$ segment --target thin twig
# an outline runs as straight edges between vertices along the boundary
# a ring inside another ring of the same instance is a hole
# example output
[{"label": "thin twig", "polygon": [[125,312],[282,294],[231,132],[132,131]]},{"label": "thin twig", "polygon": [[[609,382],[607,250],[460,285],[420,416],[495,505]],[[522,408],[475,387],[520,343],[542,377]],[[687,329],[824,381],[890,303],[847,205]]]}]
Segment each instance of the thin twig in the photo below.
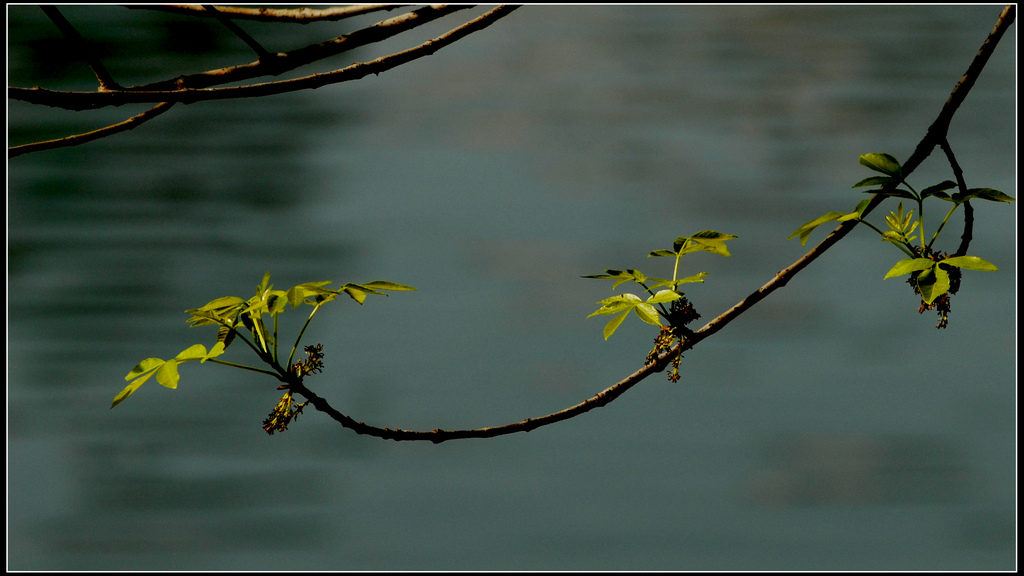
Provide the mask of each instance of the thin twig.
[{"label": "thin twig", "polygon": [[272,59],[272,54],[267,50],[229,18],[218,11],[216,7],[207,4],[201,6],[207,11],[211,13],[216,19],[250,47],[257,55],[258,59],[262,61],[267,61]]},{"label": "thin twig", "polygon": [[144,112],[119,123],[86,133],[69,136],[63,138],[9,147],[8,152],[8,159],[28,153],[80,145],[95,140],[118,133],[131,130],[148,121],[164,113],[172,107],[173,103],[163,102]]},{"label": "thin twig", "polygon": [[[968,200],[964,200],[964,214],[965,224],[959,247],[953,255],[958,256],[966,255],[973,237],[973,208]],[[967,188],[963,172],[955,157],[947,138],[943,138],[939,144],[946,156],[956,178],[959,192],[966,197],[967,194]]]},{"label": "thin twig", "polygon": [[[250,8],[235,6],[216,6],[217,11],[234,19],[240,19],[265,22],[273,22],[307,24],[315,22],[336,21],[377,11],[398,9],[409,6],[400,4],[386,4],[382,5],[357,5],[319,9],[304,8],[291,9]],[[147,4],[145,5],[127,5],[128,9],[145,9],[192,16],[211,17],[211,14],[198,5],[163,5]]]},{"label": "thin twig", "polygon": [[71,41],[77,54],[84,59],[93,71],[99,82],[99,92],[123,89],[113,78],[85,40],[61,13],[56,6],[39,6],[42,10],[65,36]]}]

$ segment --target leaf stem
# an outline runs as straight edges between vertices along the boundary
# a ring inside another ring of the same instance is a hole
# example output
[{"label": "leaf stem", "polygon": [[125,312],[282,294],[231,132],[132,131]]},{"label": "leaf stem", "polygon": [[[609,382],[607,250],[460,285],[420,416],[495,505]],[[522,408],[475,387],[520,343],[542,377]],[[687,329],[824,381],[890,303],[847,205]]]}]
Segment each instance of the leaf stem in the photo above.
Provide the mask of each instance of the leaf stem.
[{"label": "leaf stem", "polygon": [[235,363],[211,358],[206,361],[210,362],[247,370],[270,375],[279,378],[279,373],[260,368],[253,367]]},{"label": "leaf stem", "polygon": [[295,355],[305,331],[313,318],[324,302],[318,302],[302,327],[290,353],[287,366],[291,367]]}]

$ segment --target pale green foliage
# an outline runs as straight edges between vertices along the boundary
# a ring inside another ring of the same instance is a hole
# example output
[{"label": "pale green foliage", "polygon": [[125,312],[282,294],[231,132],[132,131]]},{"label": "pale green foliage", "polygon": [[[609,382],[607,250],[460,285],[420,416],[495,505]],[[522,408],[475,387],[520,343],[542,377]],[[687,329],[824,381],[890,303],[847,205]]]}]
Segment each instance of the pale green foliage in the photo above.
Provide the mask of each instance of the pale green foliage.
[{"label": "pale green foliage", "polygon": [[[190,327],[214,325],[219,327],[215,344],[209,351],[201,344],[192,345],[172,359],[149,358],[139,363],[126,377],[130,384],[114,398],[111,408],[122,402],[154,375],[158,383],[168,388],[175,389],[179,380],[178,365],[188,361],[214,362],[268,374],[277,377],[287,373],[304,331],[320,307],[343,293],[362,305],[368,295],[386,295],[384,291],[412,291],[413,287],[381,280],[360,284],[348,283],[335,290],[326,287],[333,281],[323,281],[300,284],[286,291],[274,290],[268,271],[257,288],[255,296],[247,300],[234,296],[220,297],[199,308],[186,310]],[[287,363],[282,367],[278,359],[277,317],[289,309],[296,308],[304,304],[314,307],[299,334]],[[274,371],[213,360],[223,354],[237,336],[247,343]],[[264,316],[269,316],[271,328],[267,327]],[[249,332],[252,341],[245,337],[244,332]]]},{"label": "pale green foliage", "polygon": [[[644,322],[661,327],[661,317],[670,318],[670,311],[661,305],[683,298],[684,293],[677,289],[681,284],[698,282],[703,283],[708,273],[704,272],[678,279],[678,267],[680,258],[684,255],[703,251],[727,257],[730,255],[725,242],[738,236],[708,230],[704,230],[691,236],[675,238],[672,250],[665,249],[652,251],[647,257],[675,257],[675,263],[672,279],[652,278],[635,269],[619,270],[608,269],[604,274],[583,276],[585,278],[614,280],[613,289],[626,282],[635,282],[644,288],[651,296],[645,300],[631,292],[607,298],[599,302],[600,308],[588,316],[603,315],[617,315],[606,324],[602,334],[606,340],[611,336],[632,310]],[[668,289],[653,292],[655,289],[664,287]]]},{"label": "pale green foliage", "polygon": [[[954,204],[937,228],[930,241],[926,243],[923,219],[913,220],[914,209],[904,212],[903,202],[884,219],[890,230],[883,231],[861,218],[869,200],[862,200],[852,213],[830,212],[801,226],[787,238],[799,237],[802,245],[806,245],[806,241],[816,227],[831,221],[857,220],[878,232],[882,240],[892,243],[909,257],[900,261],[885,275],[885,279],[912,273],[923,302],[929,306],[950,289],[951,284],[949,274],[941,265],[981,271],[996,271],[996,266],[976,256],[959,256],[944,258],[931,248],[956,208],[972,199],[1009,203],[1016,200],[1000,191],[989,188],[971,188],[951,195],[945,191],[958,187],[954,181],[946,180],[917,192],[905,182],[901,165],[895,157],[883,152],[860,155],[860,164],[886,175],[866,178],[854,184],[853,188],[905,184],[910,191],[898,188],[869,190],[868,192],[914,201],[918,206],[918,214],[924,214],[923,201],[930,196]],[[918,238],[920,246],[913,244]],[[921,235],[912,235],[916,231]]]}]

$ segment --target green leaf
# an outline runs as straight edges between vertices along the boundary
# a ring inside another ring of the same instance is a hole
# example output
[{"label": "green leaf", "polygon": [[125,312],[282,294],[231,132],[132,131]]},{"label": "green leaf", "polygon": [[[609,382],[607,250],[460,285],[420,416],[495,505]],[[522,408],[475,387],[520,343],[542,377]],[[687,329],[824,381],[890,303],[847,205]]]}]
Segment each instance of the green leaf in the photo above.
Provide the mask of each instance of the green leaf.
[{"label": "green leaf", "polygon": [[859,163],[873,170],[902,180],[902,173],[899,161],[894,157],[886,153],[870,153],[859,156]]},{"label": "green leaf", "polygon": [[246,301],[241,298],[233,296],[227,296],[225,297],[218,298],[208,303],[198,310],[209,311],[235,308]]},{"label": "green leaf", "polygon": [[[286,296],[288,302],[293,309],[306,302],[306,298],[314,297],[328,294],[333,295],[337,293],[336,291],[324,288],[323,286],[333,283],[331,281],[322,281],[318,282],[305,283],[294,287],[287,291]],[[309,304],[315,304],[315,301],[310,301]]]},{"label": "green leaf", "polygon": [[727,240],[738,238],[738,236],[719,232],[711,230],[703,230],[689,237],[683,238],[684,237],[677,238],[674,244],[678,255],[702,251],[707,251],[727,257],[731,256],[725,244]]},{"label": "green leaf", "polygon": [[591,275],[581,276],[582,278],[595,279],[614,279],[622,277],[623,271],[618,270],[608,269],[605,274]]},{"label": "green leaf", "polygon": [[638,317],[645,322],[657,326],[661,326],[657,310],[651,305],[647,303],[639,303],[635,305],[634,310]]},{"label": "green leaf", "polygon": [[613,279],[617,280],[613,285],[613,289],[617,288],[621,284],[629,281],[644,282],[647,278],[642,272],[633,269],[629,269],[625,271],[620,270],[608,269],[605,274],[583,276],[583,278],[596,279]]},{"label": "green leaf", "polygon": [[367,293],[363,291],[353,287],[352,285],[345,285],[342,290],[358,303],[362,305],[367,296]]},{"label": "green leaf", "polygon": [[127,381],[137,378],[145,374],[150,373],[149,375],[163,364],[165,361],[159,358],[148,358],[141,362],[129,372],[125,379]]},{"label": "green leaf", "polygon": [[922,300],[929,305],[949,290],[950,285],[948,273],[937,266],[921,272],[917,277],[917,284],[922,296]]},{"label": "green leaf", "polygon": [[266,295],[267,310],[269,314],[274,315],[279,314],[287,310],[287,306],[289,302],[286,291],[272,290]]},{"label": "green leaf", "polygon": [[819,226],[828,222],[837,220],[844,215],[840,212],[833,211],[810,221],[804,224],[786,238],[788,240],[799,236],[802,247],[806,245],[807,240],[812,232]]},{"label": "green leaf", "polygon": [[667,286],[674,288],[681,284],[698,282],[702,283],[704,282],[703,278],[709,275],[707,272],[700,272],[698,274],[675,280],[675,281],[664,279],[651,279],[658,282],[650,287],[652,290],[660,287]]},{"label": "green leaf", "polygon": [[665,257],[676,256],[677,252],[670,250],[660,249],[662,250],[656,250],[651,252],[647,257]]},{"label": "green leaf", "polygon": [[980,271],[997,271],[998,269],[995,265],[978,257],[972,256],[955,256],[940,261],[940,263],[965,269]]},{"label": "green leaf", "polygon": [[644,302],[637,296],[630,293],[626,293],[606,298],[598,303],[602,305],[598,310],[588,316],[588,318],[597,315],[606,315],[615,314],[623,310],[627,311],[631,308]]},{"label": "green leaf", "polygon": [[912,272],[923,270],[934,267],[936,262],[930,259],[924,258],[916,258],[912,259],[903,259],[897,262],[884,277],[884,279],[903,275]]},{"label": "green leaf", "polygon": [[691,283],[698,282],[702,283],[704,282],[703,278],[709,275],[707,272],[700,272],[700,273],[680,279],[675,281],[676,284]]},{"label": "green leaf", "polygon": [[225,350],[233,341],[237,333],[236,329],[223,326],[221,326],[218,331],[217,338],[217,344],[222,345],[222,349]]},{"label": "green leaf", "polygon": [[180,376],[177,367],[178,362],[175,360],[171,360],[164,363],[155,373],[156,379],[159,384],[171,389],[176,389]]},{"label": "green leaf", "polygon": [[873,194],[880,194],[885,197],[891,197],[908,199],[917,201],[918,197],[909,191],[901,189],[895,189],[890,191],[876,190],[872,190],[864,191],[864,193]]},{"label": "green leaf", "polygon": [[680,294],[672,290],[662,290],[647,299],[647,304],[654,304],[668,302],[676,300],[682,297]]},{"label": "green leaf", "polygon": [[221,325],[229,322],[237,315],[238,311],[246,305],[246,301],[238,297],[230,296],[216,299],[197,309],[191,309],[184,311],[192,316],[186,322],[190,322],[192,327],[207,325]]},{"label": "green leaf", "polygon": [[268,288],[268,285],[270,277],[270,273],[271,272],[267,271],[264,276],[260,284],[257,288],[257,296],[261,297],[265,293]]},{"label": "green leaf", "polygon": [[115,397],[110,408],[113,408],[125,400],[139,388],[150,376],[145,376],[147,377],[139,378],[131,383],[118,394]]},{"label": "green leaf", "polygon": [[207,349],[201,344],[196,344],[191,346],[177,355],[174,360],[181,362],[196,360],[202,359],[207,356]]},{"label": "green leaf", "polygon": [[935,196],[944,199],[951,199],[951,197],[943,191],[950,189],[956,188],[957,184],[950,180],[945,180],[939,184],[928,187],[921,191],[921,198],[923,199],[931,196]]},{"label": "green leaf", "polygon": [[376,280],[365,284],[361,284],[361,286],[378,290],[403,291],[416,291],[417,289],[413,287],[392,282],[380,280]]},{"label": "green leaf", "polygon": [[615,332],[618,327],[624,320],[628,314],[628,310],[626,312],[614,318],[607,323],[603,330],[604,339],[606,340]]},{"label": "green leaf", "polygon": [[211,358],[214,358],[223,354],[226,348],[226,344],[222,341],[218,341],[211,349],[200,361],[202,363]]},{"label": "green leaf", "polygon": [[851,187],[852,188],[880,185],[884,185],[896,179],[884,176],[872,176],[864,179],[858,182]]},{"label": "green leaf", "polygon": [[1016,199],[998,190],[987,188],[974,188],[968,190],[969,197],[998,202],[1003,202],[1007,203],[1015,201]]}]

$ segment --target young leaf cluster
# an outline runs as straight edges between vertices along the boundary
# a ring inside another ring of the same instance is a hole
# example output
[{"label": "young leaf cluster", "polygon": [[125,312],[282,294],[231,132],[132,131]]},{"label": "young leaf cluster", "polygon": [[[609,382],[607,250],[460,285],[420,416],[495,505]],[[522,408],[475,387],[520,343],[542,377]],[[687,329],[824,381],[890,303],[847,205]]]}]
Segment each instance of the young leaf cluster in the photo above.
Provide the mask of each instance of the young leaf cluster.
[{"label": "young leaf cluster", "polygon": [[[679,314],[674,314],[672,309],[679,309],[678,304],[666,309],[665,304],[682,300],[685,295],[678,287],[685,283],[703,282],[708,273],[704,272],[682,278],[678,278],[679,262],[683,255],[701,252],[709,252],[726,257],[730,256],[725,242],[738,236],[705,230],[689,236],[675,238],[672,249],[653,250],[647,257],[674,257],[674,265],[671,279],[648,277],[638,270],[606,270],[604,274],[582,276],[587,279],[614,279],[613,290],[625,282],[636,282],[650,295],[645,299],[629,292],[607,298],[599,302],[600,307],[587,318],[598,315],[615,315],[606,325],[602,333],[606,340],[615,332],[631,311],[646,323],[662,327],[662,317],[672,326],[682,326],[685,322]],[[664,289],[655,292],[659,287]]]},{"label": "young leaf cluster", "polygon": [[[211,362],[266,374],[286,383],[289,376],[301,377],[315,371],[316,364],[322,357],[322,346],[306,348],[310,359],[292,364],[304,333],[313,318],[323,305],[344,294],[362,305],[368,295],[386,295],[385,291],[411,291],[413,287],[386,281],[375,281],[363,284],[347,283],[336,289],[327,288],[333,281],[323,281],[300,284],[287,290],[273,290],[268,271],[256,289],[256,294],[248,299],[232,296],[218,298],[199,308],[186,310],[190,327],[217,326],[218,330],[215,344],[209,351],[201,344],[192,345],[172,359],[148,358],[131,370],[125,378],[130,383],[114,398],[111,408],[124,401],[149,379],[155,375],[158,384],[174,389],[179,381],[178,364],[190,361]],[[279,354],[278,317],[286,311],[307,305],[313,308],[302,327],[291,348],[286,362],[281,364]],[[238,364],[217,359],[237,340],[244,342],[269,369]]]},{"label": "young leaf cluster", "polygon": [[[921,297],[923,304],[921,310],[933,308],[937,300],[950,293],[954,293],[960,272],[955,272],[957,281],[951,283],[950,268],[966,269],[980,271],[996,271],[997,266],[978,257],[962,254],[948,255],[934,249],[934,244],[956,210],[973,199],[1008,203],[1016,200],[1000,191],[989,188],[967,188],[950,180],[917,191],[905,180],[900,162],[890,154],[882,153],[860,155],[860,164],[883,175],[868,177],[854,184],[852,188],[875,187],[865,192],[901,199],[896,211],[891,212],[884,218],[888,230],[883,230],[863,219],[862,215],[870,200],[862,200],[851,213],[830,212],[801,226],[786,239],[799,237],[802,245],[806,245],[806,241],[815,228],[828,222],[854,220],[867,226],[879,234],[882,241],[891,243],[909,258],[899,260],[885,275],[885,279],[910,274],[909,282]],[[927,236],[924,215],[924,202],[929,197],[952,204],[930,238]],[[914,220],[914,209],[904,212],[903,199],[916,204],[918,219]],[[959,190],[951,194],[947,191],[955,188]],[[946,324],[940,321],[940,328]]]}]

